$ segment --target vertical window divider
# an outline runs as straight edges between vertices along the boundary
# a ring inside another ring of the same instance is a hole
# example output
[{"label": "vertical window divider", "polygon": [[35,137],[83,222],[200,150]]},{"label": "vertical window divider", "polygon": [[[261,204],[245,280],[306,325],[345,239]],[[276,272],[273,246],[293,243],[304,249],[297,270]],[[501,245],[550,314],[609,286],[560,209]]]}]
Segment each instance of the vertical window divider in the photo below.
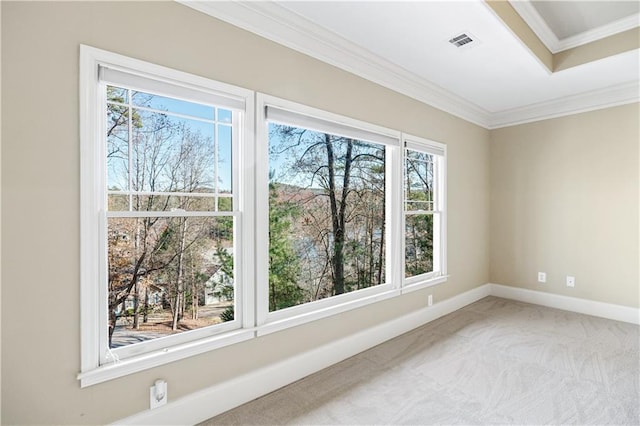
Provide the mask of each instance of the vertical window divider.
[{"label": "vertical window divider", "polygon": [[440,169],[438,174],[439,178],[438,187],[439,200],[438,200],[440,223],[440,246],[439,253],[441,257],[439,262],[441,267],[440,274],[442,276],[448,276],[447,261],[447,179],[447,149],[446,145],[442,145],[443,155],[438,160],[438,166]]},{"label": "vertical window divider", "polygon": [[[99,142],[94,144],[95,154],[102,163],[96,184],[101,189],[95,193],[102,195],[97,203],[99,221],[100,227],[96,230],[98,241],[102,242],[98,245],[98,269],[97,274],[99,283],[108,281],[108,243],[106,227],[107,227],[107,213],[108,199],[106,193],[103,189],[107,187],[107,182],[106,159],[103,159],[103,155],[107,150],[107,143],[106,138],[99,138]],[[98,325],[108,323],[108,287],[103,288],[98,288],[94,297],[98,305],[99,317],[96,326],[97,326],[98,338],[96,342],[97,354],[100,363],[107,362],[107,351],[103,344],[107,340],[108,330],[104,327]],[[97,124],[96,128],[100,135],[106,134],[106,122],[104,118],[106,116],[107,106],[106,85],[98,81],[95,87],[101,87],[97,94],[100,107],[96,109],[100,116],[94,118]]]},{"label": "vertical window divider", "polygon": [[387,184],[387,189],[390,199],[386,206],[386,215],[389,225],[387,231],[387,240],[389,243],[386,248],[387,252],[389,279],[394,289],[401,289],[404,278],[404,216],[402,208],[404,200],[403,193],[403,174],[404,148],[402,144],[399,147],[388,147],[389,157],[387,164],[388,170],[391,170]]},{"label": "vertical window divider", "polygon": [[[257,155],[254,148],[256,144],[255,117],[255,102],[247,102],[244,114],[233,113],[233,119],[239,121],[239,126],[233,126],[232,132],[232,145],[237,148],[238,155],[234,155],[232,159],[233,168],[232,173],[232,193],[234,194],[233,203],[241,213],[242,227],[236,227],[242,232],[238,239],[241,245],[242,268],[235,268],[242,271],[242,286],[238,289],[242,306],[242,323],[244,328],[254,328],[256,324],[256,254],[255,243],[258,231],[255,223],[257,214],[256,193],[256,175]],[[241,197],[237,197],[235,188],[240,188]],[[252,95],[252,101],[256,99]]]},{"label": "vertical window divider", "polygon": [[256,258],[255,262],[256,312],[255,325],[258,327],[266,323],[269,310],[269,255],[269,166],[266,160],[269,156],[268,143],[268,129],[266,119],[266,96],[257,92],[256,97],[255,131],[256,137],[254,143],[256,160],[261,159],[255,162],[255,197],[256,207],[255,222],[255,242]]}]

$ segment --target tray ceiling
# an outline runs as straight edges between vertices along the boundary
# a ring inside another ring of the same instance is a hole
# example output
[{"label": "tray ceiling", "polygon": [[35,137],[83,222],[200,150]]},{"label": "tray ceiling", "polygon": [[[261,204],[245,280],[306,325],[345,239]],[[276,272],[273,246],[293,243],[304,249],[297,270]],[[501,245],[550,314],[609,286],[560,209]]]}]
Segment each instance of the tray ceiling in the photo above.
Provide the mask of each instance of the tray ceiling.
[{"label": "tray ceiling", "polygon": [[[596,60],[556,72],[549,71],[492,9],[484,1],[450,1],[396,2],[360,1],[209,2],[185,1],[186,5],[407,95],[487,128],[499,127],[638,101],[640,67],[639,50],[635,49]],[[636,9],[613,4],[614,13],[608,15],[606,25],[595,18],[604,16],[602,10],[591,13],[589,22],[581,27],[576,23],[563,26],[573,35],[588,32],[625,19],[632,20]],[[537,14],[549,20],[548,27],[562,35],[557,27],[563,16],[578,21],[569,11],[557,8],[552,12],[545,11],[546,6],[522,2],[543,10]],[[463,34],[474,40],[459,47],[449,41]],[[596,3],[600,9],[613,2],[577,2],[568,2],[587,9],[584,3]]]}]

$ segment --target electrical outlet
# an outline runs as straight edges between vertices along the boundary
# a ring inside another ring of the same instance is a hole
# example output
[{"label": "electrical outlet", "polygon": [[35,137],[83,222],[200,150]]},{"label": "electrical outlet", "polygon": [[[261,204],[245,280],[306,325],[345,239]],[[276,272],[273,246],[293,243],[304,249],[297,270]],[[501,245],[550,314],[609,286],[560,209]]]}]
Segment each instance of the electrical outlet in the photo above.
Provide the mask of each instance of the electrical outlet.
[{"label": "electrical outlet", "polygon": [[546,281],[546,273],[544,272],[538,272],[538,282],[543,283],[547,282]]},{"label": "electrical outlet", "polygon": [[428,306],[432,306],[433,302],[433,297],[430,293],[428,296]]},{"label": "electrical outlet", "polygon": [[575,287],[575,277],[571,276],[567,276],[566,279],[566,286],[569,287]]},{"label": "electrical outlet", "polygon": [[168,387],[166,381],[160,379],[155,381],[154,385],[150,387],[150,409],[154,409],[166,404],[168,399],[167,394],[167,389]]}]

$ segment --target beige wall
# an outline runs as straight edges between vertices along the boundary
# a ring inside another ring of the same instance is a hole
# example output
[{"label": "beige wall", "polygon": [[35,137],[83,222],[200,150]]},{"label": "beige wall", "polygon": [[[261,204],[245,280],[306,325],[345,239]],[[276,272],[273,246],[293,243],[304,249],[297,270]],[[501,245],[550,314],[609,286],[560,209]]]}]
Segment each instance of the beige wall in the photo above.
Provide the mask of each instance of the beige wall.
[{"label": "beige wall", "polygon": [[554,54],[554,66],[553,71],[557,72],[581,65],[596,61],[600,59],[635,50],[640,48],[640,27],[637,27],[614,35]]},{"label": "beige wall", "polygon": [[[638,104],[634,104],[491,131],[491,252],[490,277],[492,282],[633,307],[639,306],[639,172],[640,121]],[[576,276],[576,286],[572,289],[565,286],[565,275]],[[537,271],[547,272],[547,284],[537,284]]]},{"label": "beige wall", "polygon": [[2,283],[2,424],[83,424],[112,422],[148,408],[148,388],[158,376],[168,380],[171,401],[222,381],[425,306],[427,291],[421,291],[326,319],[80,390],[76,376],[80,364],[79,289],[79,184],[78,55],[82,43],[274,95],[443,142],[448,145],[449,255],[450,281],[430,290],[438,301],[486,283],[489,279],[489,132],[345,72],[218,21],[173,2],[152,3],[52,2],[1,2],[2,11]]},{"label": "beige wall", "polygon": [[551,52],[524,20],[510,3],[506,0],[485,0],[487,4],[493,11],[511,30],[522,42],[538,59],[549,71],[554,71],[554,56]]}]

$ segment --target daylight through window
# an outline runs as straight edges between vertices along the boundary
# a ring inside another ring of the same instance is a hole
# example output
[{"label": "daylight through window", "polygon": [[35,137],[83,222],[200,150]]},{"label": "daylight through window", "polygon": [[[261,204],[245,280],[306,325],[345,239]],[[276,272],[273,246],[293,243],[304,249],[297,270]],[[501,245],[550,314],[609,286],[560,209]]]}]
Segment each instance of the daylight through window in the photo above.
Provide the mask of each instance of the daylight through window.
[{"label": "daylight through window", "polygon": [[343,312],[446,281],[446,146],[395,130],[82,45],[80,93],[81,151],[81,386],[87,386]]},{"label": "daylight through window", "polygon": [[[234,320],[236,294],[235,275],[235,230],[236,222],[234,200],[234,114],[230,109],[138,89],[150,84],[139,77],[131,87],[121,73],[103,69],[103,88],[106,99],[105,151],[107,196],[106,216],[108,312],[108,332],[104,358],[151,350],[167,344],[161,338],[213,326],[225,331]],[[144,350],[133,346],[142,342],[146,342]],[[158,345],[150,342],[159,339]]]},{"label": "daylight through window", "polygon": [[273,311],[382,284],[385,279],[385,145],[289,125],[269,123],[269,310]]},{"label": "daylight through window", "polygon": [[443,246],[442,241],[442,223],[443,201],[444,194],[442,178],[443,158],[444,150],[426,141],[421,144],[413,142],[405,142],[404,173],[404,202],[405,278],[426,278],[439,275],[443,269],[441,262]]}]

